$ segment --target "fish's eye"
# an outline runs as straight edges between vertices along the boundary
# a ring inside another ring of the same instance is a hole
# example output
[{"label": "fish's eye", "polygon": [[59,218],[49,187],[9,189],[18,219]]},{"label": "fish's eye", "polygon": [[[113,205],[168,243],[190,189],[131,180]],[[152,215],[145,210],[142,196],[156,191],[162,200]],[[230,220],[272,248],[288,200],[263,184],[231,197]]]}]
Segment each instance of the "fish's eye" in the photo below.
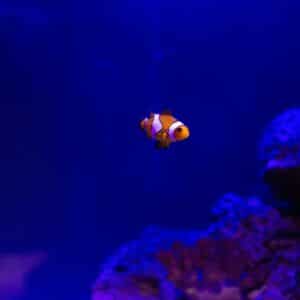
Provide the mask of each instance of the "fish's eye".
[{"label": "fish's eye", "polygon": [[182,130],[182,127],[178,127],[176,130],[176,132],[182,132],[183,128]]}]

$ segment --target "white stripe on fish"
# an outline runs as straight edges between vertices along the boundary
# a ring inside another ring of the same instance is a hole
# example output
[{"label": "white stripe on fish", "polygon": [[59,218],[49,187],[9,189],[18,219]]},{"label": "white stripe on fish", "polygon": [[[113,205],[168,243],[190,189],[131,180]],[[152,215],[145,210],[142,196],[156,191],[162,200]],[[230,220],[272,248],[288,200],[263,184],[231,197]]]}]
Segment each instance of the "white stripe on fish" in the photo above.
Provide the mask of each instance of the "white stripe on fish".
[{"label": "white stripe on fish", "polygon": [[177,140],[176,139],[174,135],[175,130],[179,127],[185,125],[182,122],[178,121],[174,122],[169,128],[168,135],[169,133],[169,138],[173,141]]},{"label": "white stripe on fish", "polygon": [[154,114],[154,118],[153,119],[151,133],[152,133],[152,137],[155,137],[158,132],[163,128],[162,124],[160,120],[160,115],[158,114]]}]

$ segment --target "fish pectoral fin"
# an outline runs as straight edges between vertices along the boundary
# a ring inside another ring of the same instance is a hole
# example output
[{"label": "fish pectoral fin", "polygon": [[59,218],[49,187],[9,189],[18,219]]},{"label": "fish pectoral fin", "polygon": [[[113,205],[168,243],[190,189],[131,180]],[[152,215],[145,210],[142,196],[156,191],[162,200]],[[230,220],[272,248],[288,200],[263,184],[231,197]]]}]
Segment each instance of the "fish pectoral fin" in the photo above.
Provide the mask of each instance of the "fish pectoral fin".
[{"label": "fish pectoral fin", "polygon": [[169,148],[170,144],[170,142],[162,141],[156,141],[155,146],[157,149],[165,149]]},{"label": "fish pectoral fin", "polygon": [[155,148],[158,149],[163,149],[163,146],[161,142],[160,141],[156,141],[155,144]]},{"label": "fish pectoral fin", "polygon": [[164,141],[167,137],[167,132],[163,130],[161,130],[161,131],[157,133],[156,138],[160,141]]}]

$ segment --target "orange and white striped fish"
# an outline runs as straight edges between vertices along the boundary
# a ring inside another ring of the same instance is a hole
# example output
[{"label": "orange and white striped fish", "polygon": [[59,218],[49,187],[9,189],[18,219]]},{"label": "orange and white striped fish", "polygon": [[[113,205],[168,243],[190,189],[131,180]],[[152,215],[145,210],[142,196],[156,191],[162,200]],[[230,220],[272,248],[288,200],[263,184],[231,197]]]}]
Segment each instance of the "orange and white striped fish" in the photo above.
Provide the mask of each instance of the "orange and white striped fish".
[{"label": "orange and white striped fish", "polygon": [[156,113],[151,113],[149,118],[145,118],[140,122],[140,126],[142,130],[144,130],[148,137],[156,141],[156,148],[168,148],[172,142],[182,141],[186,139],[190,136],[190,132],[188,127],[184,124],[178,120],[168,111],[165,111],[160,114]]}]

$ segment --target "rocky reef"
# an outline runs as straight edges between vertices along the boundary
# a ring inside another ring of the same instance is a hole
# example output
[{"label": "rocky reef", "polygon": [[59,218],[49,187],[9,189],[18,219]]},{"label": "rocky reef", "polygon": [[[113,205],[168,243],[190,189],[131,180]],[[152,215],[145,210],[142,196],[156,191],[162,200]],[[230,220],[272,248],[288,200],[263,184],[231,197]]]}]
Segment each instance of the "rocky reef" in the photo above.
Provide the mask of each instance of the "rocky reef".
[{"label": "rocky reef", "polygon": [[100,274],[93,288],[93,300],[242,300],[300,300],[300,219],[298,211],[300,183],[298,173],[300,166],[300,108],[285,112],[273,121],[266,129],[260,145],[260,156],[264,167],[263,178],[272,193],[275,203],[282,202],[287,205],[267,204],[260,196],[248,197],[241,197],[235,194],[227,194],[218,201],[212,211],[215,221],[206,231],[175,231],[156,228],[150,228],[143,233],[140,238],[125,245],[103,264]]},{"label": "rocky reef", "polygon": [[274,119],[266,128],[260,143],[259,152],[259,156],[263,166],[264,181],[269,185],[275,199],[289,205],[290,207],[290,211],[296,211],[299,215],[300,207],[299,203],[300,195],[300,112],[300,108],[295,108],[286,111]]}]

